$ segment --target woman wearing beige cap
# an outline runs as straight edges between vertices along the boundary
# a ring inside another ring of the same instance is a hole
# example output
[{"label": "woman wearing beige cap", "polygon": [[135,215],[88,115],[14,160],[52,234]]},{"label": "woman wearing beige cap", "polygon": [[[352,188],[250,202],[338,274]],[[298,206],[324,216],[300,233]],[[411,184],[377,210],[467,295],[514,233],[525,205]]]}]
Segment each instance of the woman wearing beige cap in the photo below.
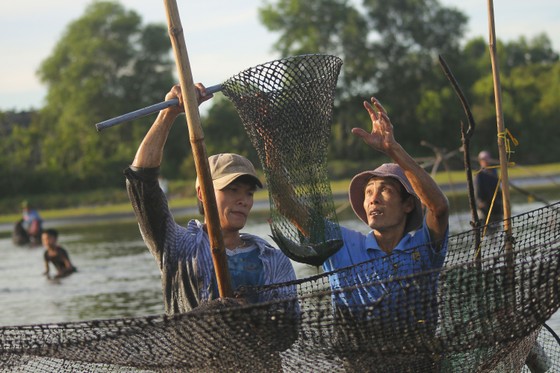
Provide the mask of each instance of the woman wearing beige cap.
[{"label": "woman wearing beige cap", "polygon": [[[132,165],[125,170],[128,193],[137,217],[144,241],[155,258],[161,270],[166,314],[186,312],[208,301],[219,298],[218,289],[205,222],[192,219],[185,228],[176,223],[169,209],[166,197],[158,185],[158,175],[164,146],[170,129],[175,119],[183,110],[180,87],[176,84],[166,96],[166,100],[177,98],[181,104],[161,111],[139,147]],[[292,264],[284,254],[264,240],[254,235],[239,233],[244,227],[253,205],[253,196],[256,190],[263,186],[249,160],[237,154],[227,153],[210,156],[208,161],[213,181],[220,223],[228,260],[228,265],[234,292],[249,288],[295,280],[295,274]],[[295,297],[294,289],[285,287],[277,291],[258,295],[242,294],[243,298],[250,302],[265,301],[272,297]],[[199,105],[210,98],[202,85],[196,84]],[[202,195],[197,181],[197,196],[202,202]]]}]

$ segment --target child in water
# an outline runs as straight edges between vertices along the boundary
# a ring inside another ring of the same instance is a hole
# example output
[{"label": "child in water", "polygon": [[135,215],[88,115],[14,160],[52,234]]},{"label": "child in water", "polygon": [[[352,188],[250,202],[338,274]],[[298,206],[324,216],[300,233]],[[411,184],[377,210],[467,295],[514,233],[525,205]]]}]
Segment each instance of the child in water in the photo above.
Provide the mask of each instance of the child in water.
[{"label": "child in water", "polygon": [[56,279],[65,277],[77,271],[70,261],[68,253],[65,249],[58,245],[58,231],[54,229],[48,229],[42,232],[42,246],[46,249],[44,253],[45,270],[44,274],[50,279],[51,277],[49,271],[49,262],[55,266],[57,273],[54,277]]}]

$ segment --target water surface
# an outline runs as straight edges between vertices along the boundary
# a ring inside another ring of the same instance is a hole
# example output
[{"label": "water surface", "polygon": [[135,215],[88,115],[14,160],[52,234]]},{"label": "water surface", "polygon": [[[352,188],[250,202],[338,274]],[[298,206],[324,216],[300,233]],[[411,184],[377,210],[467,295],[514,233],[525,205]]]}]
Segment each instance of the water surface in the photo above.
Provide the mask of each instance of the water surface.
[{"label": "water surface", "polygon": [[[58,227],[60,234],[59,243],[68,250],[72,262],[79,271],[61,280],[51,281],[44,277],[43,248],[18,247],[13,245],[10,238],[5,235],[0,240],[0,251],[2,258],[0,265],[0,296],[2,300],[0,311],[0,326],[33,324],[153,315],[163,313],[163,303],[161,291],[160,273],[155,261],[144,245],[135,222],[130,220],[118,222],[98,222],[94,224]],[[245,231],[267,238],[271,233],[264,214],[256,214],[246,227]],[[450,221],[452,233],[468,229],[469,215],[464,214],[452,215]],[[367,227],[349,214],[342,214],[345,218],[341,225],[366,232]],[[302,278],[318,273],[315,267],[294,263],[298,277]],[[514,214],[541,207],[538,203],[514,206]],[[560,334],[560,312],[547,322],[556,332]],[[177,217],[178,222],[186,223],[187,218]]]}]

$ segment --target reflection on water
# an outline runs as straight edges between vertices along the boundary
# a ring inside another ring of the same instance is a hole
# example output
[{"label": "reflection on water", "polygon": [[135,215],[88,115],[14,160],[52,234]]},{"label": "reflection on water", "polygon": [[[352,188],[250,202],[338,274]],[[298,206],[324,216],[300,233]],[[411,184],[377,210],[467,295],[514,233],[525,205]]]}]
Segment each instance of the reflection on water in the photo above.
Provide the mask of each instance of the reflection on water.
[{"label": "reflection on water", "polygon": [[[142,316],[164,313],[159,269],[142,241],[137,224],[133,221],[58,228],[60,233],[59,243],[68,250],[73,263],[79,271],[59,281],[49,281],[42,274],[44,269],[42,248],[15,247],[7,235],[0,239],[0,250],[2,257],[0,264],[0,294],[2,301],[0,312],[0,326],[17,325]],[[255,214],[245,231],[268,239],[271,233],[265,216]],[[468,228],[469,214],[453,215],[450,220],[451,232],[459,232]],[[303,278],[321,272],[315,267],[294,262],[298,277]],[[342,225],[362,231],[368,230],[362,222],[342,213],[341,217]],[[560,333],[560,313],[547,322],[556,332]],[[536,205],[515,206],[514,214],[541,207]]]}]

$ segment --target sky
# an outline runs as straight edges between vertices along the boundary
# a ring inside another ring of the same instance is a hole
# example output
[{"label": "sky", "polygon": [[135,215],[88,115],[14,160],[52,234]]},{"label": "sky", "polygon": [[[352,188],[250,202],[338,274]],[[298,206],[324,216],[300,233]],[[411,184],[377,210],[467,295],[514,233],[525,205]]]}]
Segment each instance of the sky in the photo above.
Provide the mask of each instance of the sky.
[{"label": "sky", "polygon": [[[185,32],[185,40],[194,81],[199,81],[208,86],[217,84],[247,68],[279,58],[272,48],[278,36],[269,32],[259,21],[257,9],[265,0],[209,0],[184,1],[178,0],[180,19]],[[0,60],[0,111],[37,109],[43,105],[47,88],[37,80],[36,72],[42,61],[48,57],[70,23],[81,17],[92,0],[25,0],[11,1],[5,0],[0,3],[0,49],[2,53]],[[545,32],[552,41],[554,49],[560,52],[560,0],[494,0],[495,25],[497,38],[504,41],[517,40],[521,35],[530,38]],[[487,0],[439,0],[443,5],[457,8],[469,17],[466,39],[480,36],[488,40]],[[134,10],[140,14],[144,23],[166,23],[164,1],[148,0],[120,0],[126,9]]]}]

